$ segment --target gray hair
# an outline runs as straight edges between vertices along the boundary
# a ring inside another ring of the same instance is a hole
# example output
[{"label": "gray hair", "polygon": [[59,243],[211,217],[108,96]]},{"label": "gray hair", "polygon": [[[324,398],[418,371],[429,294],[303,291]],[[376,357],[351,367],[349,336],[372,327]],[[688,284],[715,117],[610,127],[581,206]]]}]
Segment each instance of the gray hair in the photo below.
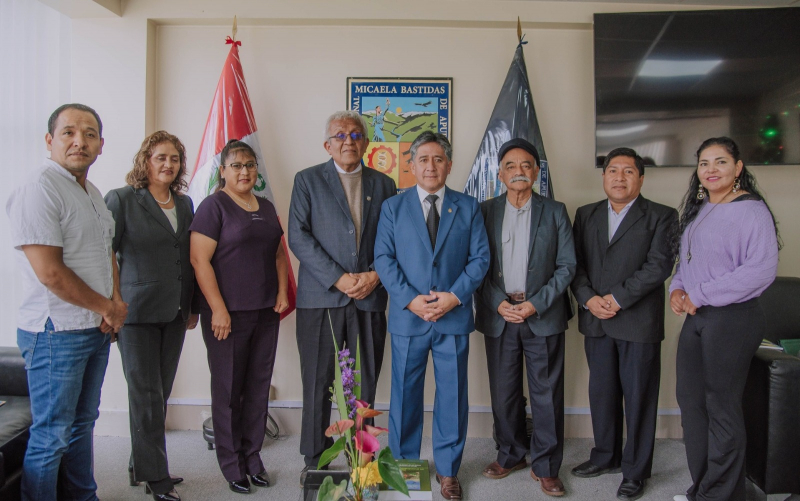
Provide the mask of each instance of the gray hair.
[{"label": "gray hair", "polygon": [[338,111],[329,116],[325,125],[325,134],[324,139],[326,143],[329,139],[330,135],[330,126],[335,121],[350,121],[358,124],[366,138],[368,129],[367,128],[367,124],[364,118],[358,111],[352,110],[346,110],[342,111]]},{"label": "gray hair", "polygon": [[411,145],[410,150],[410,157],[412,162],[415,159],[418,148],[425,144],[435,142],[441,146],[448,160],[452,162],[452,148],[451,144],[445,135],[440,133],[434,133],[430,131],[425,131],[416,138]]}]

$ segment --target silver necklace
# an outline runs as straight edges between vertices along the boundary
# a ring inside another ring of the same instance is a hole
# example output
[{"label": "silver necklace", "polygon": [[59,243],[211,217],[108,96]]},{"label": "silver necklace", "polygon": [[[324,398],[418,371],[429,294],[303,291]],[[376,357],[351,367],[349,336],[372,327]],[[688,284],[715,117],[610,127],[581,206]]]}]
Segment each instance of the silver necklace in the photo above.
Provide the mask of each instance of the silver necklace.
[{"label": "silver necklace", "polygon": [[692,257],[691,250],[692,242],[692,238],[697,228],[710,214],[715,208],[723,203],[728,196],[732,193],[732,191],[727,194],[723,198],[720,202],[716,204],[695,224],[693,224],[689,234],[687,243],[688,247],[686,257],[687,263],[691,261]]},{"label": "silver necklace", "polygon": [[[252,211],[251,203],[245,201],[237,195],[234,194],[226,191],[226,193],[227,193],[240,202],[246,206],[249,211]],[[250,192],[251,198],[252,201],[253,196],[252,192]]]},{"label": "silver necklace", "polygon": [[154,200],[159,204],[161,205],[165,205],[169,204],[172,199],[171,190],[169,190],[169,194],[168,198],[166,202],[162,202],[155,198],[155,196],[153,196]]}]

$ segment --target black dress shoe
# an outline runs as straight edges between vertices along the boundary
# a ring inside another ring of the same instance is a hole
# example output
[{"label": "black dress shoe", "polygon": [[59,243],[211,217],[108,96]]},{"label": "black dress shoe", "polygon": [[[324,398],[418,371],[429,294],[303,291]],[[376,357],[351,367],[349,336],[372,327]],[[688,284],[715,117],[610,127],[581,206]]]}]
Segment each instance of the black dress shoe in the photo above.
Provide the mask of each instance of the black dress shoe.
[{"label": "black dress shoe", "polygon": [[[129,485],[133,487],[137,486],[141,483],[135,479],[134,471],[132,467],[128,467],[129,481]],[[184,477],[177,477],[169,476],[172,481],[173,485],[176,485],[184,481]]]},{"label": "black dress shoe", "polygon": [[624,478],[617,492],[617,498],[621,500],[635,500],[640,498],[644,494],[645,480],[633,480]]},{"label": "black dress shoe", "polygon": [[181,501],[180,497],[175,489],[173,489],[167,493],[161,494],[157,494],[153,493],[152,496],[154,500],[159,501]]},{"label": "black dress shoe", "polygon": [[271,483],[270,479],[267,472],[265,471],[255,475],[251,475],[250,478],[252,484],[258,487],[270,487]]},{"label": "black dress shoe", "polygon": [[242,479],[237,481],[232,481],[228,482],[230,490],[236,493],[243,494],[248,494],[251,492],[250,487],[250,483],[246,477]]},{"label": "black dress shoe", "polygon": [[571,470],[572,475],[582,478],[589,478],[598,476],[609,473],[618,473],[621,471],[619,467],[607,468],[598,467],[590,461],[586,461]]},{"label": "black dress shoe", "polygon": [[184,481],[184,478],[182,477],[169,476],[172,482],[174,486],[175,485],[179,484]]}]

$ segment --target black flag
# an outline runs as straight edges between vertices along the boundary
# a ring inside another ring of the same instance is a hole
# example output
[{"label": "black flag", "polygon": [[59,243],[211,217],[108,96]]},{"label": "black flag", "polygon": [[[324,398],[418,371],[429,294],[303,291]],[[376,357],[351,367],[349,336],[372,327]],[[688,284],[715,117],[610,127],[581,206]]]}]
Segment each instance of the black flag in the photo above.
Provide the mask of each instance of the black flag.
[{"label": "black flag", "polygon": [[499,165],[498,152],[502,144],[513,138],[523,138],[535,145],[541,157],[539,178],[534,182],[534,190],[542,196],[553,198],[553,191],[546,154],[533,103],[522,46],[528,42],[520,40],[515,52],[510,68],[493,111],[464,189],[464,193],[475,196],[479,202],[498,196],[506,191],[505,187],[497,178]]}]

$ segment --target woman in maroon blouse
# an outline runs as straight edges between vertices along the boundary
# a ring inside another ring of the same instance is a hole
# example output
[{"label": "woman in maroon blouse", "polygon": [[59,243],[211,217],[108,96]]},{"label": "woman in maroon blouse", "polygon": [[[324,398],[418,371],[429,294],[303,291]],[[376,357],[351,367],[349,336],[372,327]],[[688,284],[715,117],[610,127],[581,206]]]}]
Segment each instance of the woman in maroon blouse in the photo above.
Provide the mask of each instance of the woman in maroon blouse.
[{"label": "woman in maroon blouse", "polygon": [[277,345],[280,314],[288,307],[288,270],[287,257],[281,244],[282,231],[273,203],[253,194],[252,190],[258,178],[256,155],[251,147],[244,142],[232,140],[222,149],[218,191],[199,204],[191,228],[191,260],[201,293],[199,300],[200,320],[211,376],[212,416],[218,462],[231,490],[238,493],[250,493],[250,483],[260,487],[269,487],[270,481],[259,454],[264,439],[269,393]]}]

